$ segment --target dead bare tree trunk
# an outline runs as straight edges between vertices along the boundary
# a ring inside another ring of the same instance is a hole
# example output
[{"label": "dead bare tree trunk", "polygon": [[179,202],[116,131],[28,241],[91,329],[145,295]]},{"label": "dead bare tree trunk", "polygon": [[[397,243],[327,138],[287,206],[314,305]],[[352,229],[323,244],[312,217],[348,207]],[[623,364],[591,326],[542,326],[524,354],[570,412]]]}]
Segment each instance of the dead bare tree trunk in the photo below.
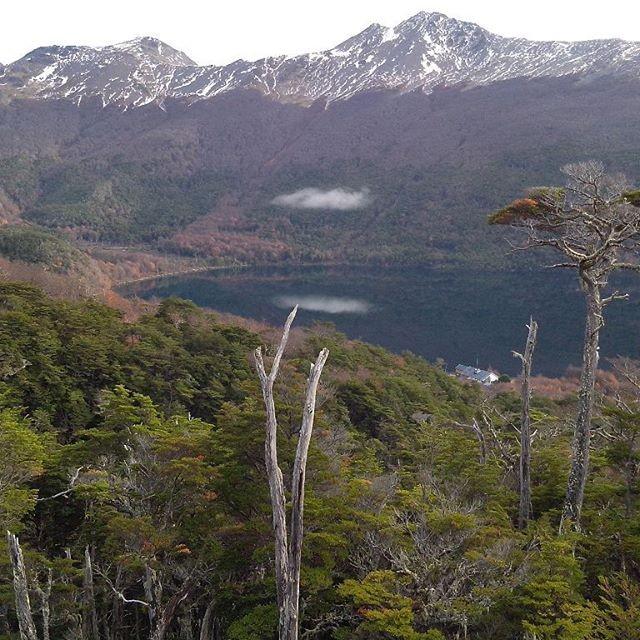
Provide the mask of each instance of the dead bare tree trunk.
[{"label": "dead bare tree trunk", "polygon": [[200,629],[199,640],[212,640],[213,622],[213,614],[215,603],[213,600],[208,605],[206,609],[200,625]]},{"label": "dead bare tree trunk", "polygon": [[144,589],[147,601],[150,629],[149,640],[164,640],[174,619],[177,608],[190,594],[193,584],[191,577],[187,577],[179,590],[170,597],[164,606],[162,605],[163,587],[161,574],[147,564],[145,570]]},{"label": "dead bare tree trunk", "polygon": [[530,379],[533,355],[537,338],[537,322],[530,318],[528,333],[524,354],[513,352],[514,357],[518,357],[522,363],[521,400],[520,449],[519,484],[519,512],[518,525],[520,529],[525,528],[531,516],[531,491],[530,470],[531,448],[530,401]]},{"label": "dead bare tree trunk", "polygon": [[40,600],[40,608],[42,624],[42,634],[43,640],[50,640],[50,599],[52,588],[52,571],[50,567],[47,571],[47,577],[44,587],[40,586],[39,582],[36,580],[35,590]]},{"label": "dead bare tree trunk", "polygon": [[603,299],[601,295],[612,273],[621,270],[640,271],[640,263],[622,261],[640,252],[640,206],[624,176],[607,174],[601,162],[589,161],[563,166],[567,181],[565,188],[542,187],[530,190],[526,198],[518,200],[494,213],[490,218],[491,224],[503,224],[523,229],[527,238],[525,245],[513,248],[519,250],[547,246],[562,254],[562,261],[549,266],[553,268],[575,269],[584,295],[587,307],[583,351],[583,366],[580,385],[579,404],[572,449],[572,462],[560,524],[560,533],[567,528],[579,529],[585,487],[589,465],[589,452],[596,372],[598,361],[599,333],[603,325],[603,309],[610,301],[627,299],[629,295],[616,292]]},{"label": "dead bare tree trunk", "polygon": [[[67,611],[65,616],[66,618],[66,626],[67,636],[65,637],[73,638],[73,640],[85,640],[83,629],[83,617],[81,613],[75,611],[78,608],[74,607],[74,612]],[[71,549],[68,546],[65,550],[65,556],[71,563],[72,559]],[[62,583],[69,586],[70,582],[69,577],[62,576]],[[77,597],[74,590],[73,602],[77,604]]]},{"label": "dead bare tree trunk", "polygon": [[13,572],[13,583],[15,596],[16,610],[21,640],[38,640],[36,629],[32,614],[27,582],[26,571],[22,552],[18,538],[7,530],[7,536],[9,551],[9,555]]},{"label": "dead bare tree trunk", "polygon": [[179,636],[180,640],[194,640],[193,627],[193,620],[192,611],[190,608],[186,613],[179,618],[180,624],[180,631]]},{"label": "dead bare tree trunk", "polygon": [[599,356],[599,336],[603,323],[603,304],[599,285],[589,278],[582,277],[586,297],[587,307],[583,348],[583,364],[580,382],[579,405],[572,447],[572,461],[560,525],[560,533],[569,526],[579,530],[584,493],[589,466],[589,450],[591,438],[591,427],[594,399],[596,373]]},{"label": "dead bare tree trunk", "polygon": [[[114,618],[116,614],[115,605],[119,603],[141,605],[147,608],[149,623],[149,631],[148,636],[149,640],[164,640],[173,622],[178,608],[190,595],[194,586],[193,576],[188,576],[184,579],[180,588],[167,600],[166,604],[162,605],[163,593],[162,574],[146,563],[143,584],[146,600],[133,599],[127,598],[119,587],[122,567],[118,567],[115,586],[105,574],[101,574],[114,593]],[[118,608],[118,617],[122,617]],[[113,636],[117,637],[115,630]]]},{"label": "dead bare tree trunk", "polygon": [[95,598],[95,594],[92,561],[89,545],[85,549],[83,584],[84,614],[83,618],[84,636],[90,640],[99,640],[100,636],[99,632],[98,621]]},{"label": "dead bare tree trunk", "polygon": [[143,584],[148,610],[150,637],[154,636],[158,623],[159,612],[162,596],[162,584],[156,571],[147,564],[145,567],[145,576]]},{"label": "dead bare tree trunk", "polygon": [[164,640],[174,619],[176,611],[179,605],[188,597],[191,590],[192,584],[191,580],[187,579],[179,591],[172,595],[164,607],[157,610],[156,617],[156,624],[155,628],[150,635],[150,640]]},{"label": "dead bare tree trunk", "polygon": [[111,623],[109,635],[112,640],[121,640],[122,636],[123,619],[123,602],[122,602],[119,594],[123,577],[122,567],[118,564],[116,572],[116,575],[114,583],[114,596],[112,604]]},{"label": "dead bare tree trunk", "polygon": [[299,628],[299,605],[300,573],[303,533],[304,494],[307,458],[314,421],[317,389],[322,371],[328,356],[328,349],[322,349],[312,367],[306,384],[303,414],[292,474],[292,499],[290,536],[287,535],[286,502],[283,475],[278,463],[277,450],[277,423],[273,387],[287,342],[291,326],[297,311],[297,305],[289,315],[269,374],[266,373],[261,348],[255,350],[255,363],[261,385],[266,411],[265,461],[270,489],[272,508],[272,519],[275,541],[275,562],[277,593],[279,612],[279,640],[297,640]]}]

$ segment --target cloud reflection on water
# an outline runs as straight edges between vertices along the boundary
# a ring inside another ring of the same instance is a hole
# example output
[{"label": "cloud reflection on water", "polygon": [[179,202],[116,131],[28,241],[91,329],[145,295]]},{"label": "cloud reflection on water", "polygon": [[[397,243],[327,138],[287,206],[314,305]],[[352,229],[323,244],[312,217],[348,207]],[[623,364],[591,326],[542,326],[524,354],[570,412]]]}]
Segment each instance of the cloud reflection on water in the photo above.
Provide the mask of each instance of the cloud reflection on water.
[{"label": "cloud reflection on water", "polygon": [[351,298],[316,295],[288,295],[286,296],[280,296],[274,299],[274,303],[281,308],[290,308],[296,305],[302,310],[321,312],[331,314],[367,314],[371,309],[371,305],[367,302],[363,300]]}]

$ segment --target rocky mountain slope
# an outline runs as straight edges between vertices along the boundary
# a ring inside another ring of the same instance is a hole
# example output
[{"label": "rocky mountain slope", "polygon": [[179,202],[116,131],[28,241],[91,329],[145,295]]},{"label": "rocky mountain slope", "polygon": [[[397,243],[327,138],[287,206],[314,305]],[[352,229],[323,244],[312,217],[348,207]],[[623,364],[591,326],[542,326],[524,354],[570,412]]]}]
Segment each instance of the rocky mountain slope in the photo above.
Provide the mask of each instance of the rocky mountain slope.
[{"label": "rocky mountain slope", "polygon": [[280,101],[308,104],[320,98],[330,101],[342,100],[371,89],[420,90],[428,92],[440,86],[479,85],[521,77],[557,77],[569,74],[594,76],[611,74],[640,77],[640,44],[618,40],[600,40],[581,42],[540,42],[495,35],[475,24],[453,19],[439,13],[421,12],[392,28],[374,24],[331,50],[292,57],[271,57],[253,62],[240,60],[225,66],[197,66],[189,57],[154,38],[142,38],[116,45],[99,48],[68,46],[42,47],[0,70],[0,100],[8,101],[17,97],[66,98],[78,102],[87,97],[98,96],[104,105],[114,103],[125,107],[138,106],[172,97],[190,101],[204,99],[241,88],[255,89]]},{"label": "rocky mountain slope", "polygon": [[640,183],[640,44],[617,41],[574,43],[538,43],[492,35],[478,26],[423,12],[391,29],[375,25],[330,51],[291,58],[274,58],[251,63],[240,61],[225,67],[199,67],[184,54],[154,39],[145,38],[103,48],[46,47],[0,69],[0,224],[22,221],[91,243],[152,248],[160,252],[227,262],[326,261],[393,263],[453,263],[493,268],[512,264],[500,233],[486,225],[486,214],[532,185],[558,183],[562,164],[596,157]]}]

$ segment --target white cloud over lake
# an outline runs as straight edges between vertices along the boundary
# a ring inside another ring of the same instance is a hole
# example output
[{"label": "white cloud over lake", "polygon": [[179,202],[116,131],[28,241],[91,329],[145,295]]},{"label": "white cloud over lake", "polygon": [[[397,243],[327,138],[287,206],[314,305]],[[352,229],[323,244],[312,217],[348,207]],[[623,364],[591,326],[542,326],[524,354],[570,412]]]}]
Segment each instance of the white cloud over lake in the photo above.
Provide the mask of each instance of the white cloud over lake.
[{"label": "white cloud over lake", "polygon": [[369,205],[373,201],[368,188],[356,190],[341,187],[327,190],[309,187],[291,193],[278,195],[271,202],[276,205],[302,209],[327,209],[343,211],[360,209]]},{"label": "white cloud over lake", "polygon": [[326,313],[331,314],[365,314],[370,311],[371,306],[367,301],[351,298],[315,295],[290,295],[276,298],[274,301],[277,306],[281,308],[291,308],[297,305],[301,309]]}]

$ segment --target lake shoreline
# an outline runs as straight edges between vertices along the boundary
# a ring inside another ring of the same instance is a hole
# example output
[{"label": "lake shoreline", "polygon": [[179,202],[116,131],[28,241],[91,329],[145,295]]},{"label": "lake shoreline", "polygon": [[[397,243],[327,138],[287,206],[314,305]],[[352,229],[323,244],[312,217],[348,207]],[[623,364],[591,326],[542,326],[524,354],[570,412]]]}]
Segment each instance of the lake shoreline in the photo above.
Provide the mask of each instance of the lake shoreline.
[{"label": "lake shoreline", "polygon": [[[165,273],[154,274],[131,279],[127,279],[114,282],[112,289],[116,290],[121,287],[138,283],[192,275],[226,271],[279,268],[354,268],[358,269],[367,268],[372,268],[372,265],[364,263],[334,262],[286,262],[282,263],[267,263],[257,264],[251,263],[231,265],[219,265],[187,268]],[[387,270],[402,269],[404,265],[391,264],[379,267],[380,269]],[[433,268],[433,265],[415,265],[414,268]]]},{"label": "lake shoreline", "polygon": [[[510,352],[522,350],[526,335],[526,324],[532,314],[540,326],[540,342],[534,363],[534,373],[554,377],[564,376],[568,366],[580,366],[584,300],[573,274],[542,269],[525,272],[477,272],[394,266],[383,268],[364,265],[290,263],[275,265],[221,266],[169,276],[148,278],[120,286],[119,291],[124,297],[158,301],[170,297],[190,299],[199,306],[276,326],[281,324],[286,304],[300,304],[299,319],[304,326],[326,321],[350,338],[380,345],[396,353],[411,351],[433,362],[442,357],[452,368],[458,364],[477,365],[483,369],[491,368],[510,375],[518,375],[518,365]],[[634,330],[640,319],[640,280],[636,281],[630,276],[620,284],[632,293],[632,299],[610,307],[602,340],[602,363],[620,353],[640,358],[640,338]]]}]

